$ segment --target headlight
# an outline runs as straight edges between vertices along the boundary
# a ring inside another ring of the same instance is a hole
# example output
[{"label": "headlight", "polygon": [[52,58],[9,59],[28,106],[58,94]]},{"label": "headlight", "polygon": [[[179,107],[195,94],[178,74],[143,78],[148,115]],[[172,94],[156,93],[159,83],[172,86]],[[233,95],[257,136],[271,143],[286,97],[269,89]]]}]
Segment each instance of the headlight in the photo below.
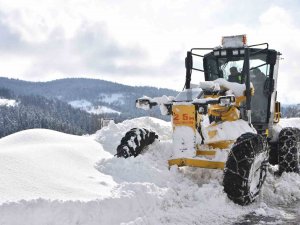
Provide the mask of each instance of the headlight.
[{"label": "headlight", "polygon": [[220,99],[220,103],[219,104],[223,106],[230,105],[231,101],[230,103],[230,99],[226,99],[228,98],[224,99]]},{"label": "headlight", "polygon": [[151,109],[152,105],[151,107],[150,100],[148,99],[139,98],[141,99],[137,99],[136,102],[136,107],[139,108],[146,110],[147,110]]},{"label": "headlight", "polygon": [[199,113],[203,113],[204,111],[204,107],[199,107],[198,111]]},{"label": "headlight", "polygon": [[237,50],[233,50],[232,53],[234,56],[238,55],[239,53],[239,51]]},{"label": "headlight", "polygon": [[222,106],[228,106],[235,102],[235,96],[231,95],[229,96],[225,96],[219,97],[219,104]]},{"label": "headlight", "polygon": [[221,52],[221,56],[226,56],[227,54],[226,50],[222,50]]},{"label": "headlight", "polygon": [[220,56],[220,51],[214,51],[214,56]]}]

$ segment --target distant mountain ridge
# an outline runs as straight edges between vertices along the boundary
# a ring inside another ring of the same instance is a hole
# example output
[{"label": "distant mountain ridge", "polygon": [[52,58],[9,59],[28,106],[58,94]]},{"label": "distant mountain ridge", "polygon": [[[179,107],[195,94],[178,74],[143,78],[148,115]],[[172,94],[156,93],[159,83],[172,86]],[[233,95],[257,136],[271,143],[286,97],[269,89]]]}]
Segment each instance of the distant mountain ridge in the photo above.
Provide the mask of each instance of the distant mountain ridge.
[{"label": "distant mountain ridge", "polygon": [[17,94],[25,95],[30,94],[39,95],[47,97],[52,97],[61,98],[66,101],[75,100],[79,98],[91,99],[95,99],[102,93],[107,93],[107,94],[123,92],[127,93],[138,92],[136,93],[145,92],[148,94],[156,94],[160,93],[171,94],[178,93],[174,90],[163,88],[158,88],[146,86],[130,86],[108,81],[95,79],[83,78],[67,78],[44,82],[34,82],[2,77],[0,77],[0,87],[2,87],[13,90]]},{"label": "distant mountain ridge", "polygon": [[121,121],[125,119],[133,118],[139,116],[151,115],[160,118],[165,119],[168,117],[161,116],[159,110],[157,109],[150,112],[146,112],[135,108],[135,101],[136,99],[145,95],[151,97],[155,97],[165,95],[170,96],[174,96],[178,93],[174,90],[169,89],[144,86],[144,87],[139,86],[139,87],[130,86],[103,80],[83,78],[68,78],[44,82],[33,82],[7,78],[3,77],[0,77],[0,87],[12,90],[17,95],[39,95],[51,99],[56,98],[65,102],[69,102],[81,100],[86,100],[96,107],[100,106],[104,106],[121,113],[120,115],[113,115]]}]

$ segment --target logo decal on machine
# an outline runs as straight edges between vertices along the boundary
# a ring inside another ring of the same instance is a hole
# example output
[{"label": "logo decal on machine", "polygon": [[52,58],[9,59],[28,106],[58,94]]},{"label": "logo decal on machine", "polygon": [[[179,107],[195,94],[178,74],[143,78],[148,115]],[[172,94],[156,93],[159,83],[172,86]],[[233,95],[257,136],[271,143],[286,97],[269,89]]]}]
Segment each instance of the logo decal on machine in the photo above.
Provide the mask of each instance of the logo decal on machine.
[{"label": "logo decal on machine", "polygon": [[195,126],[195,106],[193,105],[179,105],[177,106],[173,106],[173,125],[176,126],[188,126],[194,128]]}]

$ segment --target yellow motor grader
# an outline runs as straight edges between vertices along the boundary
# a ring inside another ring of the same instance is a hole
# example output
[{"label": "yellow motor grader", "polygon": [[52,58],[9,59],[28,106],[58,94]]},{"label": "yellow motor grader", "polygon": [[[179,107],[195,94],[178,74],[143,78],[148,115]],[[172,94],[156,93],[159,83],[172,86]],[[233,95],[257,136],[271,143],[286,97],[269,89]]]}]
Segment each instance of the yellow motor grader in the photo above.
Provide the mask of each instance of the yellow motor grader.
[{"label": "yellow motor grader", "polygon": [[[280,53],[269,48],[268,43],[252,45],[247,45],[246,35],[222,37],[222,46],[211,48],[193,48],[188,52],[185,60],[186,78],[184,90],[175,97],[165,96],[152,98],[145,96],[136,100],[136,107],[147,110],[155,106],[159,106],[162,114],[171,116],[173,131],[173,148],[172,157],[168,160],[169,166],[186,166],[224,170],[223,187],[229,198],[238,204],[245,205],[253,202],[258,195],[266,177],[266,172],[269,161],[269,155],[273,163],[279,163],[279,175],[283,172],[299,172],[299,153],[298,149],[299,137],[299,130],[295,128],[285,128],[278,134],[274,134],[273,125],[279,122],[280,116],[280,103],[276,102],[277,92],[277,78]],[[134,128],[126,133],[117,149],[117,157],[125,157],[136,156],[141,153],[145,147],[153,143],[158,136],[153,131],[142,128]],[[199,71],[204,73],[205,81],[196,85],[191,83],[192,71]]]}]

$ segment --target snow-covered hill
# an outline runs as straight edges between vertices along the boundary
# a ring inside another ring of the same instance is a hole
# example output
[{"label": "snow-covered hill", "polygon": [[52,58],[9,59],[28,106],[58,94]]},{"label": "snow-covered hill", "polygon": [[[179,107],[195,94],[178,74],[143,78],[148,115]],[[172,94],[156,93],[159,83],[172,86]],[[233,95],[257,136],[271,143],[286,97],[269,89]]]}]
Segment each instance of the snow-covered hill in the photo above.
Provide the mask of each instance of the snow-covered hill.
[{"label": "snow-covered hill", "polygon": [[[144,116],[150,116],[149,112],[142,110],[138,110],[134,107],[136,99],[145,95],[151,97],[155,97],[164,95],[171,96],[176,96],[178,92],[177,91],[163,88],[147,87],[147,86],[142,87],[130,86],[107,81],[95,79],[79,78],[73,78],[63,79],[45,82],[32,82],[6,78],[4,77],[0,77],[0,89],[3,88],[7,89],[17,96],[32,95],[36,95],[45,97],[51,99],[55,98],[68,103],[73,102],[75,106],[82,100],[86,101],[89,104],[88,108],[83,107],[84,110],[96,114],[112,114],[107,117],[113,118],[117,121],[122,121],[126,119]],[[167,120],[170,118],[162,116],[158,108],[152,111],[150,115]]]},{"label": "snow-covered hill", "polygon": [[[171,150],[171,128],[169,123],[156,119],[148,117],[125,121],[119,124],[111,123],[94,135],[79,137],[48,130],[39,129],[23,131],[0,139],[0,203],[0,224],[29,224],[33,225],[50,224],[98,224],[141,224],[231,224],[246,221],[250,215],[261,220],[265,218],[273,224],[282,224],[289,220],[296,221],[300,212],[298,207],[294,213],[287,214],[282,205],[295,204],[300,201],[300,176],[296,174],[284,174],[279,178],[275,177],[271,167],[260,197],[251,206],[242,207],[234,204],[228,199],[223,191],[222,182],[222,171],[203,169],[173,167],[169,170],[167,163]],[[124,134],[133,127],[141,127],[150,128],[158,133],[161,141],[156,141],[145,153],[135,158],[122,159],[113,157],[116,148]]]}]

